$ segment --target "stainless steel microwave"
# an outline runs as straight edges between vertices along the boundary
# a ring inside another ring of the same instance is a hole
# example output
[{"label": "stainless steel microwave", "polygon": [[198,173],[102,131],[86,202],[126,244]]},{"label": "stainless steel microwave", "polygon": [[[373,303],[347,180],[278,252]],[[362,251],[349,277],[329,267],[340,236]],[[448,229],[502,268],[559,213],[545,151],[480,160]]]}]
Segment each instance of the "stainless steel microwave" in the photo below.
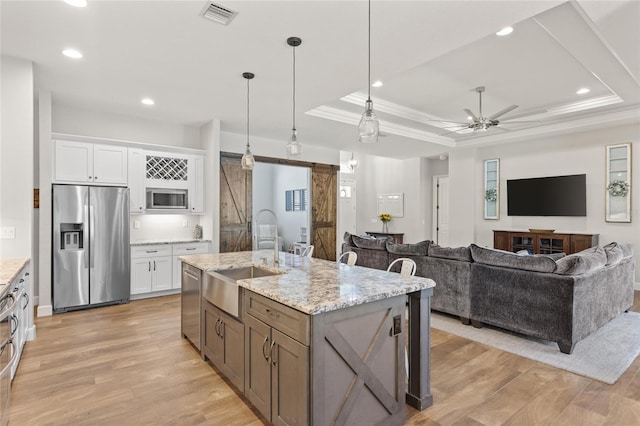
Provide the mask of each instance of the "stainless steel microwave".
[{"label": "stainless steel microwave", "polygon": [[186,210],[188,207],[188,189],[171,189],[147,188],[146,193],[146,209],[179,209]]}]

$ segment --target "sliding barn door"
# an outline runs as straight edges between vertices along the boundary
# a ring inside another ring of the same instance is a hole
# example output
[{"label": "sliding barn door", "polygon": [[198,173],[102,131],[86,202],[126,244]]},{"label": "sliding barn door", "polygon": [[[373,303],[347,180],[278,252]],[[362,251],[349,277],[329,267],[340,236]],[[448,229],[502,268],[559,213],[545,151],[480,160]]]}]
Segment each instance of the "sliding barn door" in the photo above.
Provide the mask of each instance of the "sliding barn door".
[{"label": "sliding barn door", "polygon": [[319,165],[312,166],[312,200],[311,204],[312,208],[312,238],[311,242],[314,246],[313,257],[330,260],[336,260],[336,226],[337,204],[337,168],[333,166]]},{"label": "sliding barn door", "polygon": [[252,209],[252,171],[242,170],[240,157],[228,157],[221,154],[220,164],[220,252],[227,252],[248,251],[252,250],[251,231]]}]

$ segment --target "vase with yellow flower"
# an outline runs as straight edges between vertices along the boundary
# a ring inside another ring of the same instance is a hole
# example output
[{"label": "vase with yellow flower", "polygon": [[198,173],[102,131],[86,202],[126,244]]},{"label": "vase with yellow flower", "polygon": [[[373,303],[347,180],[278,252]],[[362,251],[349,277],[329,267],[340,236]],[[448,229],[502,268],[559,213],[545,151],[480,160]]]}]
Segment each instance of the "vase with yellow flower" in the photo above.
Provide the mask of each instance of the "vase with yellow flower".
[{"label": "vase with yellow flower", "polygon": [[384,233],[388,233],[388,223],[390,222],[391,218],[391,214],[387,213],[380,213],[378,217],[380,221],[381,221],[383,225],[382,228],[382,232]]}]

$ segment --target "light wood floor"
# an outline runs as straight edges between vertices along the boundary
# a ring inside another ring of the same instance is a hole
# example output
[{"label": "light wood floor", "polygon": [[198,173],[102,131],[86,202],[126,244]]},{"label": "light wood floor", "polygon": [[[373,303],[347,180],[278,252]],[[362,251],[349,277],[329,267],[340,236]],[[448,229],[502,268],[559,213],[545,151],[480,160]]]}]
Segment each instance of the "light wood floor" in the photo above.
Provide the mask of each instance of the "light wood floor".
[{"label": "light wood floor", "polygon": [[[12,388],[10,425],[261,425],[266,423],[197,353],[180,335],[180,296],[168,296],[132,302],[128,304],[37,318],[37,339],[27,344]],[[432,330],[432,388],[435,404],[422,413],[407,407],[409,425],[539,425],[546,424],[569,425],[640,425],[640,356],[615,385],[607,385],[436,330]],[[633,311],[640,311],[640,297],[637,292]]]}]

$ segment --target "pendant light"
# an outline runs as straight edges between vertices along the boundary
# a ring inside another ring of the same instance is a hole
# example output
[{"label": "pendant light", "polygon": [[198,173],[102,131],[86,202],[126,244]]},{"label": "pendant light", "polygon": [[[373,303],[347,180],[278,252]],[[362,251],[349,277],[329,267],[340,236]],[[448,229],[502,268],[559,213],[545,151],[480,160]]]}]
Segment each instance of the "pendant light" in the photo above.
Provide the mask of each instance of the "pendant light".
[{"label": "pendant light", "polygon": [[358,127],[359,131],[359,141],[363,143],[373,143],[378,141],[379,131],[379,123],[373,109],[373,103],[370,96],[371,88],[371,0],[369,0],[368,15],[368,94],[368,98],[365,104],[365,110],[363,114]]},{"label": "pendant light", "polygon": [[359,163],[357,159],[354,158],[354,154],[352,151],[351,158],[347,163],[349,168],[352,172],[355,172],[355,170],[357,167]]},{"label": "pendant light", "polygon": [[287,153],[287,158],[296,158],[301,156],[302,152],[302,147],[301,143],[297,139],[297,131],[295,123],[295,77],[296,73],[295,50],[297,46],[301,45],[302,41],[299,37],[289,37],[287,40],[287,44],[293,47],[293,108],[292,133],[288,143],[286,147]]},{"label": "pendant light", "polygon": [[255,77],[254,73],[246,72],[241,75],[247,80],[247,138],[246,151],[242,157],[241,162],[242,169],[247,170],[253,170],[255,162],[254,157],[250,150],[249,137],[249,99],[250,101],[249,92],[249,81]]}]

